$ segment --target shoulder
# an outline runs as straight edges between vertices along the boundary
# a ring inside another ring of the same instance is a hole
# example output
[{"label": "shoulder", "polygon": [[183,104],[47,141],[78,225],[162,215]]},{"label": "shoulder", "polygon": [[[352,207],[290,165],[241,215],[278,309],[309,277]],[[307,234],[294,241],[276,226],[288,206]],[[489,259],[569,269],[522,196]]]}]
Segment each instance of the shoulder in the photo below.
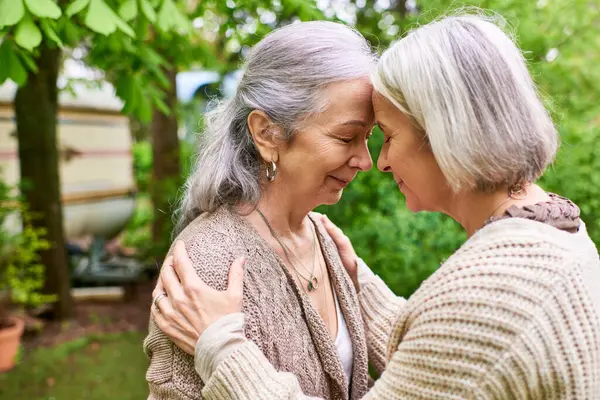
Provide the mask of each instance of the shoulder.
[{"label": "shoulder", "polygon": [[516,267],[526,267],[530,270],[543,269],[553,269],[557,273],[565,273],[583,263],[594,262],[598,261],[598,253],[594,244],[587,234],[583,221],[578,233],[563,231],[544,223],[518,218],[513,218],[495,222],[485,227],[476,233],[454,254],[447,260],[448,269],[461,266],[465,267],[476,266],[480,269],[490,268],[503,265],[512,270]]},{"label": "shoulder", "polygon": [[443,330],[457,329],[456,334],[462,337],[485,332],[489,328],[489,334],[508,338],[517,336],[533,324],[540,321],[540,315],[558,307],[558,303],[569,302],[568,308],[583,306],[585,298],[577,294],[587,292],[581,278],[581,270],[591,262],[600,269],[597,252],[592,244],[590,249],[587,235],[579,236],[533,221],[515,219],[496,222],[476,233],[429,278],[409,300],[402,317],[398,321],[398,336],[419,326],[427,328],[440,322]]},{"label": "shoulder", "polygon": [[[544,365],[548,366],[561,348],[580,347],[588,351],[590,342],[566,343],[571,338],[581,338],[600,329],[581,272],[590,265],[600,269],[597,252],[585,232],[571,234],[534,221],[514,219],[496,222],[476,233],[427,280],[411,297],[396,322],[388,350],[391,357],[414,360],[412,354],[427,354],[448,367],[470,360],[465,366],[481,372],[472,374],[474,387],[496,368],[501,375],[517,366],[508,361],[516,358],[527,364],[535,373],[544,374]],[[544,342],[543,352],[530,357],[528,351]],[[569,367],[575,367],[580,360],[575,360]],[[561,371],[560,380],[569,374]]]},{"label": "shoulder", "polygon": [[202,214],[189,224],[175,239],[168,254],[173,251],[174,243],[180,240],[184,242],[189,256],[199,276],[208,284],[219,289],[224,289],[226,284],[230,266],[236,258],[247,255],[248,251],[245,238],[252,233],[239,224],[239,216],[234,215],[232,211],[225,208],[221,208],[214,212]]},{"label": "shoulder", "polygon": [[597,250],[583,227],[583,231],[576,233],[565,232],[545,224],[523,219],[515,218],[495,222],[476,233],[433,274],[423,285],[426,291],[418,290],[419,296],[430,295],[459,296],[468,294],[467,298],[480,298],[500,297],[518,302],[526,298],[540,301],[566,281],[573,283],[579,274],[581,267],[590,263],[599,264]]}]

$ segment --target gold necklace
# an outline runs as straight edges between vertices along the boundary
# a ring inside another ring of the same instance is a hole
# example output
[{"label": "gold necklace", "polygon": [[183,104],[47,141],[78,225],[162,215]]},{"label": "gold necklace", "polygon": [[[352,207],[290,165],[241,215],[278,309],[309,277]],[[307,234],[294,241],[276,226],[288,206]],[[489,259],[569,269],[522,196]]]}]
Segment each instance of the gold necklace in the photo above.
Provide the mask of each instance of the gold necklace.
[{"label": "gold necklace", "polygon": [[300,273],[294,264],[291,259],[290,254],[295,258],[305,271],[309,271],[303,267],[299,260],[293,252],[284,244],[275,231],[263,213],[257,208],[256,210],[263,220],[267,226],[270,232],[275,239],[281,247],[288,261],[292,267],[294,271],[300,282],[302,282],[302,279],[307,282],[307,289],[309,293],[315,290],[319,287],[319,282],[317,278],[314,274],[315,269],[316,249],[316,242],[314,228],[312,229],[313,237],[312,249],[313,255],[313,261],[312,270],[308,279]]},{"label": "gold necklace", "polygon": [[[524,199],[527,195],[527,191],[523,188],[518,189],[520,190],[514,191],[510,189],[509,190],[508,197],[499,204],[492,212],[488,217],[486,221],[493,217],[496,212],[501,206],[505,204],[510,200],[520,200]],[[514,196],[520,194],[520,193],[524,193],[524,197],[519,198],[515,198]]]}]

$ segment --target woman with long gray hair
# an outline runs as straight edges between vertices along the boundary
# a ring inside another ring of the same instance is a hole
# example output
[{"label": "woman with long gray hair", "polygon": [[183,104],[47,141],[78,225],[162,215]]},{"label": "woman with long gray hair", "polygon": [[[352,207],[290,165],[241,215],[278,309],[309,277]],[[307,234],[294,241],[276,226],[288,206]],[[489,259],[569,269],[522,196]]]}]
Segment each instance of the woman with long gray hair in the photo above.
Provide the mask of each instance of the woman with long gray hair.
[{"label": "woman with long gray hair", "polygon": [[[334,204],[358,172],[370,169],[372,164],[366,143],[375,122],[371,100],[372,87],[368,75],[376,63],[376,57],[363,37],[345,25],[328,22],[310,22],[290,25],[270,33],[251,50],[244,67],[244,73],[234,97],[225,101],[207,115],[194,169],[187,182],[181,207],[175,251],[187,251],[196,274],[215,289],[226,288],[230,262],[241,256],[245,257],[244,310],[247,316],[243,335],[253,342],[276,368],[296,375],[304,392],[315,396],[340,399],[360,399],[367,391],[367,348],[358,299],[352,283],[345,272],[335,245],[311,210],[322,204]],[[161,289],[155,297],[149,333],[143,345],[151,361],[146,376],[150,389],[150,399],[200,399],[204,383],[195,370],[191,350],[173,336],[173,341],[163,333],[164,321],[179,315],[175,309],[185,298],[179,293],[163,293]],[[190,324],[180,329],[188,334],[196,333]],[[174,272],[168,267],[164,272],[171,277]]]},{"label": "woman with long gray hair", "polygon": [[[348,239],[336,227],[326,222],[357,292],[365,322],[370,361],[383,374],[364,398],[368,399],[600,399],[600,263],[596,247],[587,234],[577,206],[565,198],[543,191],[535,182],[553,159],[558,146],[558,134],[536,91],[519,48],[497,25],[477,15],[448,17],[416,29],[384,52],[372,76],[374,113],[385,138],[378,161],[378,169],[392,174],[411,211],[440,211],[452,217],[463,226],[469,238],[408,300],[398,298],[357,258]],[[178,249],[175,259],[167,259],[163,272],[163,289],[179,298],[172,306],[169,299],[159,306],[171,306],[182,313],[161,322],[166,331],[193,354],[198,373],[206,383],[203,393],[208,399],[305,399],[307,394],[300,380],[268,361],[261,349],[241,334],[245,322],[252,318],[243,308],[241,283],[248,284],[248,274],[231,274],[228,290],[220,292],[206,286],[193,271],[184,249]],[[188,324],[193,334],[184,334],[177,328]],[[235,262],[230,270],[240,271],[240,263]],[[175,269],[179,278],[165,273]]]}]

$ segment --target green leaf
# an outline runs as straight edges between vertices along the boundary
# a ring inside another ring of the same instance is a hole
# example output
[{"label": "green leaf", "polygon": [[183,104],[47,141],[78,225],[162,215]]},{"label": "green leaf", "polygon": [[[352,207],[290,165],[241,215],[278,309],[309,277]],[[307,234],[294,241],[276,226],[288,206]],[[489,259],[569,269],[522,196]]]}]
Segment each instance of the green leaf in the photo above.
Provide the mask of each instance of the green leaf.
[{"label": "green leaf", "polygon": [[96,32],[107,36],[108,35],[115,32],[117,28],[132,37],[135,37],[135,33],[132,28],[123,21],[103,0],[90,0],[90,5],[85,20],[85,24],[92,30]]},{"label": "green leaf", "polygon": [[130,21],[134,19],[138,14],[137,0],[126,0],[121,6],[119,10],[119,14],[124,21]]},{"label": "green leaf", "polygon": [[9,72],[7,65],[8,65],[9,53],[12,51],[10,47],[10,41],[6,40],[0,44],[0,63],[3,67],[0,70],[0,86],[4,83],[8,77]]},{"label": "green leaf", "polygon": [[33,21],[29,15],[26,15],[21,21],[18,25],[15,34],[15,41],[18,45],[27,50],[31,52],[34,48],[38,47],[42,40],[42,35],[39,29]]},{"label": "green leaf", "polygon": [[63,14],[60,8],[53,0],[25,0],[25,3],[30,12],[34,15],[41,18],[46,18],[57,19]]},{"label": "green leaf", "polygon": [[77,25],[70,19],[62,19],[63,25],[62,30],[62,34],[67,43],[71,45],[74,45],[79,42],[81,38],[81,34],[80,30],[83,29]]},{"label": "green leaf", "polygon": [[150,22],[155,23],[157,18],[156,13],[153,7],[148,1],[149,0],[140,0],[140,2],[141,8],[143,13]]},{"label": "green leaf", "polygon": [[136,111],[136,113],[141,122],[145,122],[147,123],[151,121],[152,119],[152,105],[151,100],[145,97],[146,96],[141,96],[140,100],[139,101],[139,105]]},{"label": "green leaf", "polygon": [[116,25],[114,11],[102,0],[90,0],[90,3],[85,20],[85,24],[93,31],[107,36],[108,35],[116,31],[117,27]]},{"label": "green leaf", "polygon": [[133,38],[135,38],[135,33],[133,29],[124,21],[122,19],[115,15],[115,23],[118,28],[119,29],[126,34]]},{"label": "green leaf", "polygon": [[126,76],[122,76],[117,80],[116,89],[117,95],[122,99],[124,103],[124,107],[122,112],[126,114],[131,114],[135,109],[138,105],[139,99],[140,98],[138,90],[139,84],[136,74],[131,77]]},{"label": "green leaf", "polygon": [[3,65],[0,69],[0,84],[4,82],[8,78],[14,81],[17,85],[22,86],[27,80],[27,72],[17,56],[16,51],[10,40],[5,40],[0,47],[0,65]]},{"label": "green leaf", "polygon": [[20,56],[22,61],[26,64],[27,68],[35,73],[36,73],[40,70],[39,69],[34,59],[31,55],[30,53],[24,52],[19,52],[19,56]]},{"label": "green leaf", "polygon": [[65,12],[66,16],[70,17],[82,11],[90,2],[90,0],[75,0],[68,6]]},{"label": "green leaf", "polygon": [[171,115],[172,111],[164,101],[159,97],[155,96],[153,99],[155,107],[163,114],[169,116],[167,115]]},{"label": "green leaf", "polygon": [[181,14],[175,3],[171,0],[164,0],[161,8],[158,15],[158,20],[157,24],[159,29],[164,32],[168,32],[173,28],[177,28],[184,31],[188,31],[191,26],[188,21],[186,17]]},{"label": "green leaf", "polygon": [[49,20],[45,19],[41,19],[40,21],[40,25],[43,31],[48,38],[61,48],[63,48],[64,45],[62,41],[51,24]]},{"label": "green leaf", "polygon": [[7,26],[11,26],[16,24],[23,18],[24,14],[24,8],[22,0],[0,0],[0,28]]}]

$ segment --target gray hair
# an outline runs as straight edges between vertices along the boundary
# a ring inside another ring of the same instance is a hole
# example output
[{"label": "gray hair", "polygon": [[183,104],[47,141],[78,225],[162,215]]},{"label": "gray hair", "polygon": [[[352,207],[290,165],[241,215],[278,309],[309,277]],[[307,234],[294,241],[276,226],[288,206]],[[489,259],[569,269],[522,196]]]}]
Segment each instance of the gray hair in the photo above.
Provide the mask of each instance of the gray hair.
[{"label": "gray hair", "polygon": [[325,106],[322,94],[327,85],[337,82],[367,77],[374,67],[377,60],[368,43],[358,32],[342,24],[322,21],[292,24],[276,30],[267,35],[250,51],[245,64],[244,73],[234,97],[221,103],[205,116],[205,127],[200,139],[196,162],[193,171],[187,181],[178,212],[179,219],[175,231],[179,232],[202,212],[211,212],[223,205],[256,204],[261,197],[264,167],[264,163],[255,145],[248,128],[247,119],[252,110],[262,110],[277,125],[284,141],[290,141],[306,117],[323,111]]},{"label": "gray hair", "polygon": [[489,18],[479,15],[448,16],[418,28],[391,46],[383,55],[372,77],[374,89],[410,117],[417,130],[422,132],[450,186],[456,192],[462,189],[490,191],[506,186],[512,188],[536,180],[553,160],[558,147],[558,135],[550,116],[539,97],[521,52],[510,37]]}]

